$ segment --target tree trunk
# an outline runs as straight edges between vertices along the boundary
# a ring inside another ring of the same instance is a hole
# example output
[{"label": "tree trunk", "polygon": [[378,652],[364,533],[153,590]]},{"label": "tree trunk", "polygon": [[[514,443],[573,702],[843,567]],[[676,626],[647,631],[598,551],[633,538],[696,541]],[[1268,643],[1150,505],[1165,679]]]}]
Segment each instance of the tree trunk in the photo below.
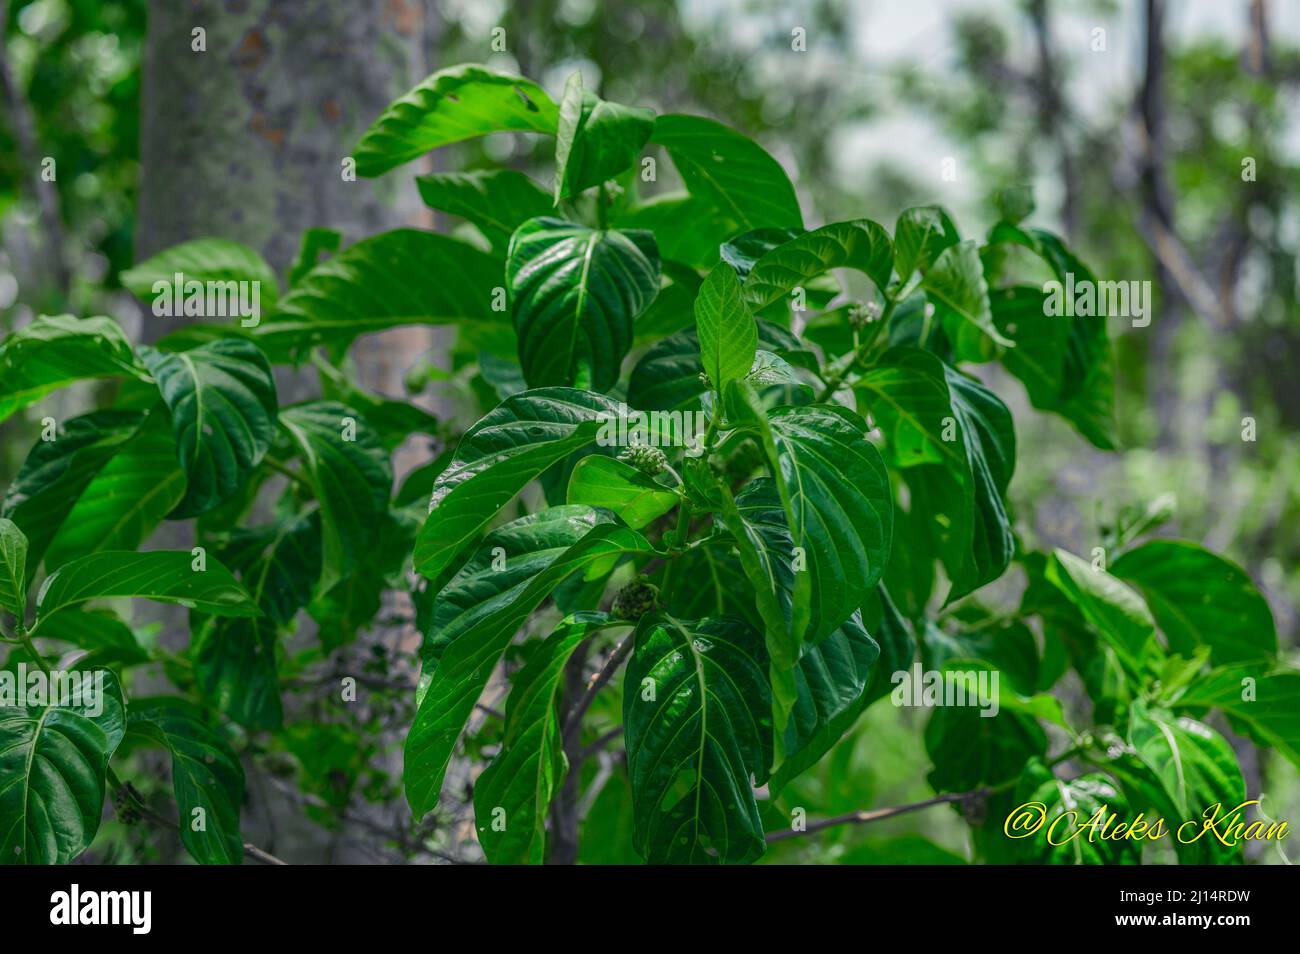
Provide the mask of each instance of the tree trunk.
[{"label": "tree trunk", "polygon": [[[391,101],[407,91],[433,68],[425,58],[438,34],[432,0],[387,0],[383,3],[340,3],[335,0],[151,0],[142,68],[140,183],[136,240],[137,262],[185,240],[220,236],[255,247],[283,277],[296,258],[302,233],[313,226],[340,230],[344,245],[401,225],[433,226],[433,216],[420,204],[414,182],[415,163],[379,181],[344,176],[344,162],[366,128]],[[300,809],[281,810],[282,799],[268,796],[265,781],[253,770],[249,778],[250,806],[244,818],[251,836],[278,840],[290,861],[323,861],[330,851],[321,829],[304,820]],[[406,367],[439,340],[432,329],[412,326],[365,338],[353,350],[362,384],[380,392],[401,394]],[[281,405],[315,395],[315,375],[278,376]],[[192,531],[184,524],[164,524],[152,545],[189,548]],[[418,634],[408,627],[376,627],[374,641],[418,646]],[[140,337],[148,343],[175,329],[183,319],[158,320],[146,312]],[[375,854],[341,846],[335,861],[374,860]],[[186,631],[183,617],[168,617],[163,632],[172,642]],[[407,452],[399,463],[399,473],[428,458]],[[366,841],[382,845],[385,840],[367,832]]]}]

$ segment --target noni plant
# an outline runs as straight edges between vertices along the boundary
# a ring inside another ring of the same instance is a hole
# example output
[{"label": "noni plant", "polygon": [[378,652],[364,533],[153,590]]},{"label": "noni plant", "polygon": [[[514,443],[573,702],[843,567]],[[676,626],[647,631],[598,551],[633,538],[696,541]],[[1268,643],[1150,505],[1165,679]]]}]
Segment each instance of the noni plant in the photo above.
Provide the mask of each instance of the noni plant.
[{"label": "noni plant", "polygon": [[[0,509],[0,591],[10,699],[0,713],[0,857],[23,862],[70,862],[95,839],[109,792],[122,815],[171,817],[196,861],[240,861],[246,764],[292,753],[349,781],[316,797],[328,807],[381,754],[351,701],[369,671],[350,650],[397,603],[410,606],[421,637],[417,680],[382,687],[403,717],[402,789],[414,819],[437,818],[450,770],[471,799],[476,838],[489,862],[575,861],[600,785],[627,791],[627,810],[599,833],[613,857],[672,863],[752,863],[775,841],[820,830],[797,802],[798,779],[833,750],[869,708],[959,686],[984,704],[934,706],[916,773],[963,813],[978,860],[1083,863],[1140,861],[1142,841],[1015,838],[1018,805],[1183,821],[1216,804],[1254,820],[1236,753],[1214,722],[1300,763],[1300,674],[1281,665],[1269,606],[1239,567],[1191,542],[1149,537],[1154,520],[1130,522],[1084,555],[1027,549],[1007,498],[1018,452],[1012,415],[990,382],[1071,423],[1082,442],[1114,449],[1112,356],[1105,318],[1053,314],[1046,287],[1094,281],[1058,236],[1023,223],[1033,210],[1021,193],[1002,196],[1002,216],[983,238],[966,238],[940,207],[903,209],[891,229],[863,218],[808,228],[788,174],[762,147],[720,121],[604,102],[572,77],[557,102],[537,83],[472,64],[435,72],[376,119],[350,157],[360,177],[379,177],[442,146],[505,131],[554,140],[554,175],[547,183],[505,166],[420,175],[422,200],[459,223],[448,234],[402,228],[343,246],[337,233],[313,229],[285,277],[237,242],[196,239],[137,265],[123,280],[145,303],[167,297],[176,314],[202,317],[143,347],[109,317],[42,316],[0,344],[0,417],[28,409],[43,429]],[[358,337],[412,323],[450,326],[446,348],[411,374],[411,389],[445,396],[439,416],[361,388],[348,355]],[[143,797],[131,778],[135,755],[151,748],[170,755],[173,806]],[[38,416],[52,391],[98,378],[103,408],[66,420]],[[321,399],[282,405],[276,366],[313,367]],[[328,703],[289,723],[284,696],[312,679],[341,687]],[[1210,837],[1173,844],[1182,862],[1231,862],[1243,848]],[[394,481],[393,452],[413,435],[433,435],[438,453]],[[217,319],[211,295],[257,288],[260,307]],[[152,629],[128,610],[132,598],[179,605],[167,612]],[[166,520],[181,548],[138,550]]]}]

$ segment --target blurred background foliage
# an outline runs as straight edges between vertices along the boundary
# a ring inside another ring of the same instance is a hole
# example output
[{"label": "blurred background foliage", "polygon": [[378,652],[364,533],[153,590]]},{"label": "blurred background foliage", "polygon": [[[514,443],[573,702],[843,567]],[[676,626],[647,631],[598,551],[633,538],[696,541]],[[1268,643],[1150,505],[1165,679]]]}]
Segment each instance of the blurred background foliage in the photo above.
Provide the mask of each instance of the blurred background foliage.
[{"label": "blurred background foliage", "polygon": [[[1300,619],[1300,316],[1296,252],[1300,241],[1300,4],[1270,0],[1011,0],[835,3],[828,0],[644,0],[635,4],[574,0],[448,0],[430,5],[427,59],[434,66],[479,60],[535,78],[555,94],[576,68],[589,88],[614,101],[715,115],[760,140],[790,170],[811,225],[865,215],[889,226],[904,207],[935,202],[948,206],[969,236],[994,222],[998,190],[1028,185],[1038,200],[1032,222],[1063,233],[1101,280],[1154,282],[1154,318],[1149,327],[1128,329],[1115,322],[1121,454],[1095,451],[1058,419],[1032,411],[1017,382],[1003,375],[989,380],[1014,411],[1021,450],[1012,487],[1020,534],[1030,548],[1114,546],[1151,521],[1157,533],[1197,540],[1241,563],[1266,593],[1294,663]],[[0,104],[0,331],[44,313],[111,314],[130,326],[141,306],[122,291],[117,275],[133,263],[139,161],[141,73],[148,13],[146,0],[0,0]],[[832,755],[798,782],[788,800],[819,816],[927,797],[924,713],[877,704]],[[784,843],[767,857],[775,861],[960,862],[969,857],[966,828],[945,808],[858,829],[850,825]],[[322,826],[337,825],[348,800],[395,798],[392,778],[364,768],[351,727],[325,727],[331,738],[312,737],[300,727],[274,744],[302,770],[305,800]],[[628,862],[626,786],[611,781],[587,807],[583,860]],[[490,157],[549,178],[548,144],[505,134],[447,150],[446,168],[467,168]],[[1283,759],[1242,757],[1250,792],[1261,791],[1274,818],[1300,811],[1300,780]],[[38,414],[0,427],[0,483],[8,484],[34,438]],[[421,833],[359,835],[387,838],[395,856],[417,856]],[[139,848],[108,827],[118,861],[138,857]],[[1252,847],[1254,861],[1282,861],[1272,845]],[[1015,580],[987,600],[1015,605]],[[494,27],[505,27],[508,53],[490,49]],[[58,163],[55,182],[40,179],[45,156]],[[954,159],[955,179],[940,175],[944,158]],[[1255,441],[1243,440],[1244,419],[1254,420]]]}]

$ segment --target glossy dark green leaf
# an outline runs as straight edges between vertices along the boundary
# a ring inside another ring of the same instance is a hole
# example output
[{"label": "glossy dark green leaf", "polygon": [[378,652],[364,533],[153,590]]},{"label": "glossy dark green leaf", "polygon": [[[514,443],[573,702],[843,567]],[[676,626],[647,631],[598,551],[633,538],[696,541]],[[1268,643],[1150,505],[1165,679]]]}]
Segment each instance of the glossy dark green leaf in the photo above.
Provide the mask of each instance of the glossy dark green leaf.
[{"label": "glossy dark green leaf", "polygon": [[243,843],[239,822],[244,790],[244,773],[236,754],[218,732],[198,718],[196,713],[170,699],[135,700],[131,705],[128,720],[129,730],[163,747],[170,754],[173,790],[178,809],[180,837],[190,855],[201,864],[240,864],[243,857]]},{"label": "glossy dark green leaf", "polygon": [[587,387],[601,392],[609,389],[618,379],[623,358],[631,346],[633,321],[652,301],[659,288],[659,257],[652,234],[642,231],[597,230],[547,216],[526,221],[512,236],[507,264],[507,279],[521,365],[530,387],[553,385]]},{"label": "glossy dark green leaf", "polygon": [[608,615],[589,611],[566,618],[536,650],[515,679],[506,706],[504,737],[498,754],[478,778],[474,787],[474,805],[478,838],[488,860],[495,864],[541,864],[545,859],[545,824],[549,806],[569,768],[563,749],[561,713],[558,706],[565,666],[575,649],[608,622]]},{"label": "glossy dark green leaf", "polygon": [[619,403],[602,395],[568,388],[548,388],[525,392],[508,398],[467,431],[458,445],[455,457],[436,479],[428,517],[418,537],[415,552],[415,570],[434,579],[525,486],[557,462],[597,440],[602,427],[616,426],[621,410]]},{"label": "glossy dark green leaf", "polygon": [[77,679],[66,684],[68,695],[53,705],[6,705],[0,708],[0,828],[0,856],[6,864],[67,864],[89,847],[99,827],[105,794],[107,763],[124,735],[126,719],[122,694],[116,678],[108,669],[84,673],[57,673],[59,679]]},{"label": "glossy dark green leaf", "polygon": [[222,616],[257,616],[259,611],[249,594],[215,558],[207,556],[204,569],[194,569],[196,558],[187,552],[173,551],[130,552],[101,551],[63,565],[46,579],[37,596],[35,629],[48,625],[51,618],[61,611],[92,599],[111,598],[142,598],[179,605]]},{"label": "glossy dark green leaf", "polygon": [[1215,663],[1224,664],[1271,658],[1277,654],[1277,633],[1269,606],[1245,572],[1235,564],[1192,543],[1183,541],[1155,540],[1123,554],[1110,568],[1112,574],[1140,588],[1172,651],[1189,656],[1200,645],[1209,646]]},{"label": "glossy dark green leaf", "polygon": [[888,560],[892,535],[892,495],[884,463],[875,447],[867,440],[868,425],[854,413],[838,406],[815,405],[806,407],[779,408],[769,414],[778,465],[789,488],[789,516],[796,545],[810,579],[813,608],[809,617],[818,619],[818,629],[808,629],[805,638],[815,642],[840,624],[862,605],[882,575]]},{"label": "glossy dark green leaf", "polygon": [[439,147],[495,132],[508,131],[555,134],[559,109],[544,90],[531,81],[476,64],[461,64],[434,73],[388,107],[371,125],[353,151],[358,175],[373,178]]},{"label": "glossy dark green leaf", "polygon": [[652,548],[638,532],[613,524],[600,524],[588,532],[580,541],[559,554],[519,592],[515,599],[479,620],[459,634],[443,654],[424,691],[405,743],[403,777],[407,800],[417,818],[421,818],[436,806],[448,763],[463,730],[496,665],[524,621],[561,581],[575,572],[585,572],[594,565],[606,565],[624,554],[650,554]]},{"label": "glossy dark green leaf", "polygon": [[[649,348],[634,367],[629,382],[628,400],[634,407],[644,410],[682,410],[698,408],[698,397],[707,390],[700,375],[704,371],[698,334],[693,327],[668,336]],[[760,318],[757,322],[757,343],[761,349],[777,354],[799,348],[799,342],[790,332]]]},{"label": "glossy dark green leaf", "polygon": [[651,142],[665,147],[691,195],[707,202],[734,226],[730,235],[761,227],[803,227],[802,217],[793,187],[780,164],[752,140],[714,120],[696,116],[672,114],[657,116]]},{"label": "glossy dark green leaf", "polygon": [[39,317],[30,324],[12,333],[0,343],[0,421],[49,394],[76,381],[88,378],[130,377],[146,381],[150,378],[137,358],[121,326],[108,317],[76,318],[70,315]]},{"label": "glossy dark green leaf", "polygon": [[581,72],[574,72],[567,82],[560,106],[557,131],[554,197],[556,202],[611,179],[633,165],[654,129],[655,118],[652,110],[627,106],[603,100],[590,93],[584,93]]},{"label": "glossy dark green leaf", "polygon": [[317,401],[285,408],[279,416],[302,458],[304,473],[321,507],[322,545],[320,591],[327,592],[366,556],[366,549],[387,506],[392,487],[392,471],[387,455],[364,419],[355,411],[337,402]]},{"label": "glossy dark green leaf", "polygon": [[355,243],[312,268],[251,333],[254,340],[273,362],[296,360],[310,352],[313,347],[324,346],[339,354],[359,336],[411,324],[466,324],[506,328],[506,315],[493,311],[494,290],[503,286],[499,258],[448,236],[412,229],[395,229]]},{"label": "glossy dark green leaf", "polygon": [[267,617],[224,619],[212,617],[200,619],[192,615],[190,627],[193,634],[190,652],[196,684],[204,699],[236,723],[251,730],[276,728],[283,722],[277,654],[277,636],[275,623]]},{"label": "glossy dark green leaf", "polygon": [[238,574],[262,612],[277,625],[287,628],[298,610],[309,602],[320,574],[321,554],[321,525],[319,511],[287,517],[267,525],[233,530],[220,552],[220,558],[227,567]]},{"label": "glossy dark green leaf", "polygon": [[29,541],[28,564],[33,571],[41,561],[49,544],[68,516],[71,501],[75,501],[118,450],[136,435],[145,416],[140,412],[107,410],[73,418],[55,431],[54,440],[36,442],[7,492],[0,514],[11,519],[22,528]]},{"label": "glossy dark green leaf", "polygon": [[[1005,707],[992,716],[984,716],[985,709],[968,705],[936,707],[926,726],[924,737],[926,748],[934,766],[928,776],[933,789],[940,792],[970,791],[983,785],[1000,785],[1018,777],[1031,758],[1045,755],[1047,748],[1047,737],[1035,719]],[[905,688],[901,683],[896,691]]]},{"label": "glossy dark green leaf", "polygon": [[124,550],[137,548],[174,508],[184,495],[186,485],[166,412],[160,403],[145,418],[129,442],[122,445],[94,476],[69,509],[68,500],[64,500],[64,516],[45,555],[47,567],[54,568],[74,558],[101,550]]},{"label": "glossy dark green leaf", "polygon": [[[1040,311],[1033,313],[1034,290],[1022,294],[1020,286],[1015,291],[1015,307],[1000,319],[995,311],[995,324],[1019,345],[1023,338],[1034,355],[1012,359],[1010,350],[1002,358],[1011,372],[1025,380],[1035,406],[1062,414],[1094,445],[1109,450],[1116,446],[1114,412],[1114,368],[1104,319],[1050,315],[1039,297]],[[1053,234],[1042,229],[1024,228],[1001,221],[990,231],[988,246],[1015,245],[1028,249],[1043,261],[1062,285],[1073,275],[1076,282],[1095,282],[1092,272]],[[1029,384],[1030,378],[1038,378],[1038,400]],[[1044,393],[1045,379],[1052,382],[1052,397]],[[1058,344],[1061,327],[1066,331],[1063,351]],[[1035,368],[1025,366],[1033,361]]]},{"label": "glossy dark green leaf", "polygon": [[277,277],[274,270],[256,250],[239,242],[227,239],[208,237],[189,241],[170,247],[120,274],[122,284],[144,303],[149,304],[156,298],[156,283],[172,286],[178,273],[184,282],[257,282],[259,306],[264,312],[273,306],[278,295]]},{"label": "glossy dark green leaf", "polygon": [[417,177],[416,181],[424,203],[434,209],[464,218],[478,228],[500,254],[504,255],[513,231],[526,220],[549,213],[553,207],[551,197],[529,177],[515,170],[498,169],[463,172],[443,172]]},{"label": "glossy dark green leaf", "polygon": [[949,569],[954,583],[949,600],[958,598],[1002,575],[1014,554],[1015,543],[1006,501],[1007,490],[1014,469],[1016,445],[1011,413],[996,395],[976,381],[945,365],[944,369],[953,413],[956,418],[969,467],[972,523],[971,559],[961,570]]},{"label": "glossy dark green leaf", "polygon": [[795,672],[797,698],[788,723],[784,743],[785,758],[773,776],[769,787],[774,795],[779,794],[787,782],[815,764],[836,745],[871,701],[867,691],[881,648],[863,626],[860,614],[856,614],[818,644],[806,648]]},{"label": "glossy dark green leaf", "polygon": [[614,521],[610,514],[590,506],[575,504],[549,508],[518,518],[495,529],[486,536],[473,555],[440,590],[434,600],[421,657],[427,673],[432,671],[448,646],[472,627],[513,604],[530,584],[570,547],[576,544],[594,527]]},{"label": "glossy dark green leaf", "polygon": [[832,269],[849,268],[864,272],[880,290],[887,287],[892,270],[893,248],[887,232],[878,223],[864,219],[830,224],[806,233],[767,252],[753,266],[744,282],[744,297],[757,312],[786,296],[795,286],[806,286],[809,281]]},{"label": "glossy dark green leaf", "polygon": [[624,678],[624,719],[628,769],[634,801],[634,847],[649,863],[726,864],[753,862],[765,849],[764,834],[752,786],[765,781],[772,756],[771,707],[767,676],[768,664],[762,635],[740,620],[728,617],[690,621],[657,616],[644,618],[635,633],[635,647]]},{"label": "glossy dark green leaf", "polygon": [[232,496],[269,449],[276,430],[277,401],[275,383],[269,362],[253,343],[240,339],[227,339],[179,353],[150,352],[145,360],[170,411],[177,455],[186,477],[186,494],[171,516],[181,519],[206,512]]}]

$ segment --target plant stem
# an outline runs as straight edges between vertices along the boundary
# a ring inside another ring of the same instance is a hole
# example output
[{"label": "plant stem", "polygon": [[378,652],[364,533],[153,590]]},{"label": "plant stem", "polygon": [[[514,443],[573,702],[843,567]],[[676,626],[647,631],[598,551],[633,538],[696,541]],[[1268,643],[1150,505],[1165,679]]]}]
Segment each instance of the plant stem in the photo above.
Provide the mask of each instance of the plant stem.
[{"label": "plant stem", "polygon": [[606,660],[601,669],[591,681],[583,694],[570,711],[563,729],[563,739],[566,746],[575,743],[581,730],[582,719],[601,689],[610,681],[617,670],[632,651],[634,640],[630,633],[615,649]]},{"label": "plant stem", "polygon": [[[179,825],[156,812],[141,800],[134,790],[124,785],[111,766],[107,770],[107,778],[115,804],[120,797],[128,799],[142,818],[169,829],[179,831]],[[267,865],[287,865],[287,863],[252,843],[243,842],[244,855]]]},{"label": "plant stem", "polygon": [[[765,837],[768,844],[812,833],[843,824],[865,824],[939,805],[980,800],[1015,787],[1019,780],[1018,776],[998,784],[960,793],[944,793],[926,800],[874,810],[860,810],[810,823],[804,830],[785,830],[769,833]],[[1082,746],[1075,746],[1063,752],[1048,763],[1049,769],[1079,754]]]},{"label": "plant stem", "polygon": [[297,483],[310,492],[313,488],[302,475],[291,469],[285,464],[269,456],[263,457],[263,463],[272,470],[277,472]]},{"label": "plant stem", "polygon": [[[849,361],[840,368],[832,372],[824,379],[826,383],[816,399],[816,403],[821,403],[832,397],[841,384],[848,376],[853,367],[863,359],[874,344],[878,336],[873,334],[867,341],[856,346]],[[892,315],[898,303],[894,298],[886,296],[886,303],[878,320],[882,326],[887,322]]]},{"label": "plant stem", "polygon": [[16,635],[19,641],[44,672],[48,674],[52,671],[49,666],[37,650],[35,646],[30,633],[19,625],[16,629]]}]

